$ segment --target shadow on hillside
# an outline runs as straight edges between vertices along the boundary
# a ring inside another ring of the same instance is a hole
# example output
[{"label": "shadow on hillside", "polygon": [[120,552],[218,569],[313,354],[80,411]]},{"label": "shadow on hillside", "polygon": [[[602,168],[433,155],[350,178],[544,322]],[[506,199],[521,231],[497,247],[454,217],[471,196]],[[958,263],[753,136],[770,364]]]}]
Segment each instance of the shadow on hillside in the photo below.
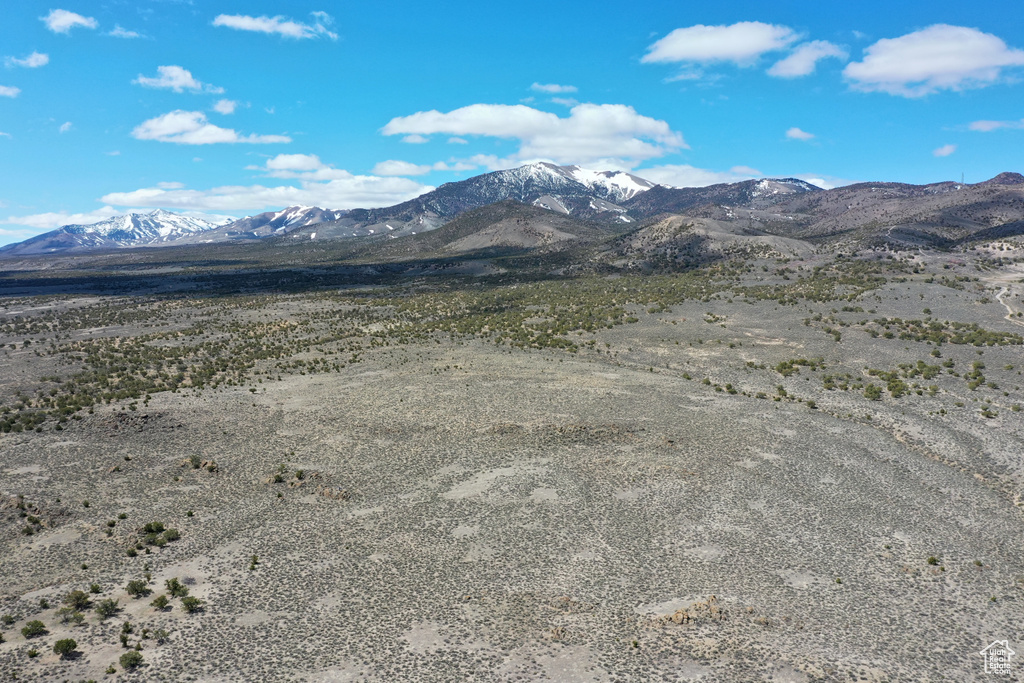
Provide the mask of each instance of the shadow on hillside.
[{"label": "shadow on hillside", "polygon": [[[288,294],[337,289],[402,286],[412,282],[441,285],[446,281],[465,281],[496,284],[559,279],[550,272],[573,262],[561,255],[534,255],[522,250],[489,249],[448,258],[423,258],[394,262],[300,263],[281,265],[245,259],[195,262],[165,260],[160,262],[95,264],[59,271],[42,263],[40,269],[0,272],[0,298],[53,295],[114,296],[134,295],[193,298],[239,295]],[[181,268],[188,272],[145,272]]]}]

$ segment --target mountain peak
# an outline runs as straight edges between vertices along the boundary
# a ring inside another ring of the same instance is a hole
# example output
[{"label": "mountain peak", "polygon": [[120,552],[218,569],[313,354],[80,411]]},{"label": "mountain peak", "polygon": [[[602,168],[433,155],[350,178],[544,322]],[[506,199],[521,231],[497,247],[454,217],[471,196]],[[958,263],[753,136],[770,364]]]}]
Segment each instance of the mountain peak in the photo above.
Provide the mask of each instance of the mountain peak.
[{"label": "mountain peak", "polygon": [[1002,172],[996,176],[979,184],[990,185],[1017,185],[1024,184],[1024,175],[1014,172]]}]

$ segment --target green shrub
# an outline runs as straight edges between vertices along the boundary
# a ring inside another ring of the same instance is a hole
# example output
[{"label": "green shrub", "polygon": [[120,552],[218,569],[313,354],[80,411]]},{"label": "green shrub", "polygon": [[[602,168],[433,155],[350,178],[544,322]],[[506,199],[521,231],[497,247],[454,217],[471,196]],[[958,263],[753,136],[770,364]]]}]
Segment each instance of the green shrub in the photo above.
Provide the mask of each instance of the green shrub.
[{"label": "green shrub", "polygon": [[83,623],[85,618],[83,614],[72,607],[63,607],[57,611],[56,615],[62,624],[72,623],[76,625],[79,625]]},{"label": "green shrub", "polygon": [[148,596],[151,592],[146,581],[144,580],[131,580],[126,586],[126,590],[131,597],[138,598]]},{"label": "green shrub", "polygon": [[143,657],[140,652],[133,650],[121,655],[119,662],[122,668],[127,671],[132,670],[142,665],[143,661]]},{"label": "green shrub", "polygon": [[203,601],[190,595],[186,597],[182,598],[182,606],[186,613],[193,613],[202,609]]},{"label": "green shrub", "polygon": [[101,619],[106,619],[115,615],[120,611],[119,602],[118,600],[109,598],[100,601],[94,609]]},{"label": "green shrub", "polygon": [[188,596],[189,590],[177,577],[175,577],[165,581],[165,586],[172,597],[179,597],[183,598]]},{"label": "green shrub", "polygon": [[168,606],[170,602],[166,595],[162,594],[152,601],[151,605],[155,607],[160,610],[165,610]]},{"label": "green shrub", "polygon": [[26,623],[26,624],[21,630],[22,635],[26,638],[31,638],[45,635],[48,631],[42,621],[37,620],[33,620]]},{"label": "green shrub", "polygon": [[73,639],[68,638],[59,640],[54,644],[53,651],[63,659],[67,658],[77,650],[77,642]]},{"label": "green shrub", "polygon": [[77,610],[83,610],[91,607],[91,602],[87,593],[80,590],[74,590],[66,595],[63,600],[64,604]]}]

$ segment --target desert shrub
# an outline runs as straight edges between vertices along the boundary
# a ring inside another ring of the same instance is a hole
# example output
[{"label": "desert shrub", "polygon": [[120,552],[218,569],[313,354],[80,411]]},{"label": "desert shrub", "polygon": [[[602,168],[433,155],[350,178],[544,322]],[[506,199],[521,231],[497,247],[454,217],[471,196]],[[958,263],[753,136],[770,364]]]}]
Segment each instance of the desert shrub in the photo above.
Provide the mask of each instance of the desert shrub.
[{"label": "desert shrub", "polygon": [[186,597],[182,598],[182,606],[186,613],[193,613],[202,609],[203,601],[190,595]]},{"label": "desert shrub", "polygon": [[54,644],[53,651],[63,659],[66,658],[72,654],[77,650],[77,642],[73,639],[67,638],[59,640]]},{"label": "desert shrub", "polygon": [[21,630],[22,635],[26,638],[31,638],[44,635],[49,632],[48,631],[42,621],[37,620],[33,620],[26,623],[26,624]]},{"label": "desert shrub", "polygon": [[172,542],[180,539],[181,535],[179,531],[175,528],[169,528],[164,532],[163,536],[164,540],[168,542]]},{"label": "desert shrub", "polygon": [[163,610],[167,608],[170,602],[166,595],[162,594],[154,599],[151,604],[153,606],[160,610]]},{"label": "desert shrub", "polygon": [[91,602],[87,593],[80,590],[74,590],[67,594],[63,600],[64,604],[77,610],[82,610],[87,609],[91,606]]},{"label": "desert shrub", "polygon": [[15,623],[16,619],[17,618],[10,614],[4,614],[0,619],[3,624],[9,626]]},{"label": "desert shrub", "polygon": [[94,609],[101,619],[106,619],[112,617],[120,611],[118,600],[109,598],[100,601]]},{"label": "desert shrub", "polygon": [[120,655],[119,662],[122,668],[127,671],[134,669],[143,664],[143,657],[140,652],[133,650]]},{"label": "desert shrub", "polygon": [[131,597],[138,598],[148,596],[151,592],[145,580],[131,580],[126,586],[126,590]]},{"label": "desert shrub", "polygon": [[165,581],[165,586],[172,597],[179,597],[183,598],[187,596],[189,592],[188,588],[176,577],[174,577]]},{"label": "desert shrub", "polygon": [[57,611],[56,615],[62,624],[72,623],[76,625],[81,625],[84,621],[84,615],[72,607],[63,607]]},{"label": "desert shrub", "polygon": [[148,523],[143,527],[143,531],[147,534],[161,533],[165,530],[165,526],[162,522],[158,521],[155,521]]}]

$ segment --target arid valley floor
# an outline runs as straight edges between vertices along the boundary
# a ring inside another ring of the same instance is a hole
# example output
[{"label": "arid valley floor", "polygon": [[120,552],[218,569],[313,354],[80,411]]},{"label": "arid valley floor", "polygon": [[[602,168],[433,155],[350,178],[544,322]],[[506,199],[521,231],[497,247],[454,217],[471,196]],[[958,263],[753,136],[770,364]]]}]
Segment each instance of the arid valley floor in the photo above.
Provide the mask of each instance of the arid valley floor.
[{"label": "arid valley floor", "polygon": [[[512,277],[500,261],[434,264],[402,273],[352,265],[182,266],[152,259],[123,267],[103,257],[62,260],[60,268],[9,270],[0,283],[0,488],[2,511],[0,671],[3,680],[298,681],[909,681],[987,681],[979,651],[996,639],[1024,648],[1024,325],[1024,248],[1012,241],[1000,251],[915,252],[749,259],[679,272]],[[180,596],[154,607],[172,578],[200,601],[189,614]],[[52,648],[59,639],[74,638],[78,655],[62,659]],[[141,653],[142,665],[126,669],[118,661],[130,650]],[[21,630],[37,619],[47,632],[26,638]],[[118,601],[108,619],[95,611],[104,600]]]}]

